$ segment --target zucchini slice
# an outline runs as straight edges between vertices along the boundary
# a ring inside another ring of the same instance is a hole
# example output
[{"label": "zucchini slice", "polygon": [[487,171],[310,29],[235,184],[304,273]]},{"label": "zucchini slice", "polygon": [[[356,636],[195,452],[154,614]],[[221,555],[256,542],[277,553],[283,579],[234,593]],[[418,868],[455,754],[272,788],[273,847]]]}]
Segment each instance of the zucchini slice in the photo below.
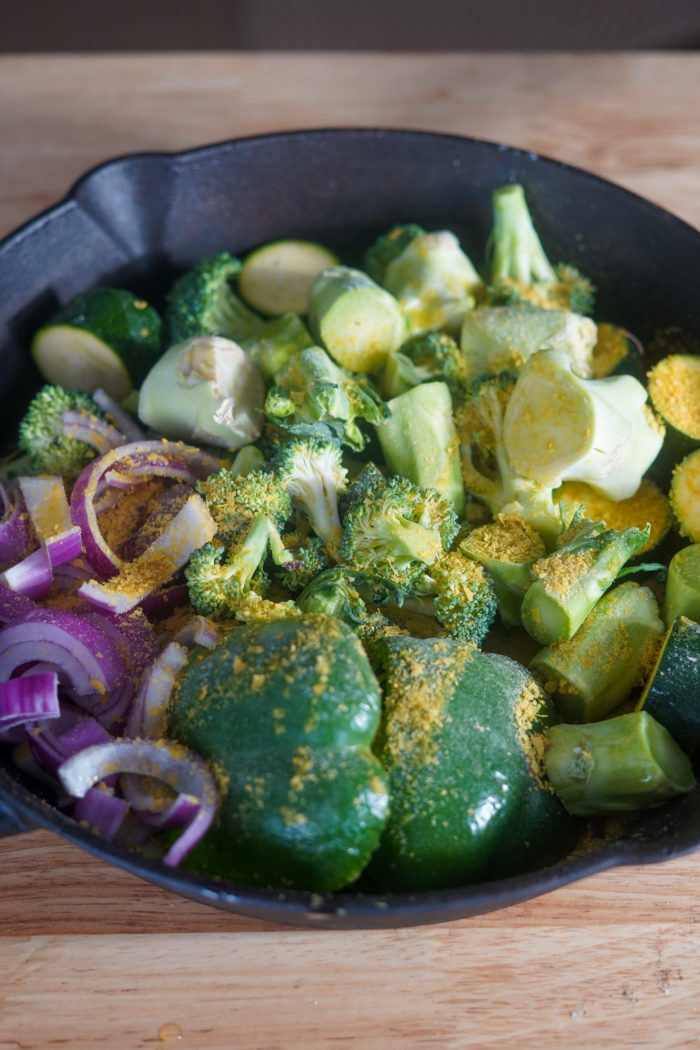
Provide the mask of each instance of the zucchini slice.
[{"label": "zucchini slice", "polygon": [[553,493],[554,504],[563,503],[568,517],[581,506],[587,519],[595,522],[603,520],[608,527],[620,531],[632,525],[643,530],[648,523],[651,527],[649,538],[637,554],[638,556],[657,546],[670,530],[673,518],[668,497],[659,487],[648,478],[644,478],[635,494],[627,499],[616,501],[594,489],[584,482],[566,481]]},{"label": "zucchini slice", "polygon": [[666,728],[686,753],[692,754],[700,738],[700,625],[681,615],[675,619],[666,634],[654,668],[637,705],[637,709],[643,709]]},{"label": "zucchini slice", "polygon": [[648,391],[651,406],[666,426],[666,435],[662,457],[665,463],[675,462],[700,446],[700,356],[679,353],[666,356],[657,363],[648,375]]},{"label": "zucchini slice", "polygon": [[664,617],[666,625],[670,626],[677,617],[682,616],[700,623],[700,544],[691,544],[676,551],[669,564],[665,590],[664,607]]},{"label": "zucchini slice", "polygon": [[602,378],[610,375],[631,374],[642,383],[645,379],[641,344],[629,333],[623,329],[602,321],[597,328],[597,340],[593,349],[591,365],[592,369],[592,378]]},{"label": "zucchini slice", "polygon": [[338,259],[332,252],[317,243],[301,240],[287,239],[268,243],[250,253],[244,260],[238,279],[238,289],[242,297],[254,308],[268,315],[279,316],[286,313],[307,314],[310,290],[317,276],[326,269],[337,265]]},{"label": "zucchini slice", "polygon": [[694,543],[700,541],[700,448],[685,457],[673,470],[669,495],[672,510],[678,525],[679,533]]},{"label": "zucchini slice", "polygon": [[123,289],[99,288],[75,297],[57,312],[35,335],[30,351],[38,370],[48,383],[91,393],[100,388],[119,401],[140,383],[160,355],[162,324],[160,316],[150,304]]}]

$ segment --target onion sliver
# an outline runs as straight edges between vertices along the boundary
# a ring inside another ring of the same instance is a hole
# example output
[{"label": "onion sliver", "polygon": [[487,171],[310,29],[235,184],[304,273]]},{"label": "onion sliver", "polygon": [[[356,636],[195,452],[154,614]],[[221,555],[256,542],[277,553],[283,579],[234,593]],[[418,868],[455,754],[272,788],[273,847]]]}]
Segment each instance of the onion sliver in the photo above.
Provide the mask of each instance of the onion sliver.
[{"label": "onion sliver", "polygon": [[124,562],[109,546],[100,531],[93,499],[103,490],[105,477],[111,472],[128,478],[163,477],[186,481],[192,484],[221,469],[222,461],[196,447],[165,440],[132,442],[100,455],[84,468],[74,485],[71,496],[71,513],[73,522],[81,528],[86,556],[99,576],[107,578],[118,572]]},{"label": "onion sliver", "polygon": [[0,583],[0,623],[9,623],[18,619],[24,619],[37,608],[34,601],[27,596],[21,594],[4,584]]},{"label": "onion sliver", "polygon": [[62,478],[56,475],[37,475],[18,478],[18,483],[36,535],[48,554],[51,568],[72,560],[80,554],[82,548],[81,529],[73,524]]},{"label": "onion sliver", "polygon": [[7,485],[0,479],[0,570],[5,569],[15,564],[29,553],[35,544],[31,522],[25,511],[18,487]]},{"label": "onion sliver", "polygon": [[195,816],[176,841],[170,847],[163,859],[168,866],[177,866],[202,838],[211,825],[215,815],[218,798],[216,781],[208,765],[199,757],[180,745],[169,741],[150,741],[138,739],[121,739],[78,752],[59,767],[58,773],[65,790],[76,798],[84,797],[88,790],[107,775],[117,772],[150,776],[162,781],[177,795],[191,796],[199,802]]},{"label": "onion sliver", "polygon": [[73,814],[74,819],[110,842],[115,838],[130,808],[129,802],[107,791],[94,787],[89,789],[83,797],[77,800]]},{"label": "onion sliver", "polygon": [[7,730],[13,727],[47,719],[59,718],[60,708],[58,692],[58,675],[54,672],[42,672],[37,674],[30,674],[0,682],[0,730]]},{"label": "onion sliver", "polygon": [[134,608],[153,591],[167,583],[188,561],[194,551],[211,540],[216,532],[216,525],[203,500],[198,494],[192,493],[186,503],[145,552],[133,561],[123,565],[118,575],[105,582],[92,580],[81,585],[78,591],[79,595],[101,608],[114,613],[124,613]]},{"label": "onion sliver", "polygon": [[194,648],[197,644],[213,651],[221,640],[221,633],[217,626],[209,619],[202,615],[195,615],[175,634],[174,641],[189,648]]},{"label": "onion sliver", "polygon": [[93,399],[98,405],[113,422],[128,442],[142,441],[146,438],[143,430],[127,411],[103,389],[99,388],[92,392]]},{"label": "onion sliver", "polygon": [[32,599],[40,599],[46,596],[51,589],[53,578],[53,572],[51,560],[49,553],[45,547],[39,547],[20,561],[5,570],[0,576],[1,583],[20,594]]},{"label": "onion sliver", "polygon": [[137,693],[127,725],[126,734],[132,737],[160,738],[164,735],[167,709],[171,693],[178,674],[188,659],[188,649],[173,641],[167,645],[145,674],[143,681]]},{"label": "onion sliver", "polygon": [[24,664],[35,662],[49,663],[58,671],[62,682],[69,684],[78,696],[110,693],[127,678],[127,668],[117,648],[103,631],[77,614],[63,611],[35,608],[24,620],[11,622],[0,631],[0,680],[7,679]]},{"label": "onion sliver", "polygon": [[65,409],[62,414],[63,433],[67,436],[84,442],[96,449],[99,454],[124,444],[126,440],[125,436],[107,421],[84,411],[73,409]]}]

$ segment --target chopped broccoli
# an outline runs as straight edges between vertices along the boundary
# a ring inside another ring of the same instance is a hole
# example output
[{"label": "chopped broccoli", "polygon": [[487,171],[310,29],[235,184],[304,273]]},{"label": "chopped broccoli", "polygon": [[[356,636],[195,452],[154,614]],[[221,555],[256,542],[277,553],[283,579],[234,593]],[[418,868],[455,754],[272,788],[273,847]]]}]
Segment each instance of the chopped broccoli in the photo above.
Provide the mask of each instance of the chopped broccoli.
[{"label": "chopped broccoli", "polygon": [[376,493],[379,486],[386,483],[386,478],[376,464],[370,461],[364,465],[357,475],[353,478],[340,498],[339,503],[340,516],[343,523],[348,512],[355,506],[364,502],[367,493],[370,488]]},{"label": "chopped broccoli", "polygon": [[422,226],[412,223],[407,224],[399,224],[380,236],[376,240],[366,251],[364,263],[366,271],[371,278],[379,284],[383,286],[388,267],[394,260],[400,256],[416,237],[423,235],[426,231]]},{"label": "chopped broccoli", "polygon": [[326,570],[313,579],[296,600],[297,605],[305,614],[320,613],[337,617],[352,627],[361,639],[375,638],[381,634],[403,633],[399,627],[388,619],[375,604],[376,600],[385,601],[390,590],[384,582],[362,572],[357,572],[346,566],[336,566]]},{"label": "chopped broccoli", "polygon": [[498,514],[495,521],[473,528],[462,540],[458,547],[462,554],[473,559],[485,568],[493,581],[496,591],[501,622],[510,626],[521,626],[521,606],[524,595],[532,581],[531,570],[534,563],[545,555],[545,548],[538,531],[522,518],[514,515]]},{"label": "chopped broccoli", "polygon": [[599,491],[616,500],[627,499],[638,490],[643,476],[658,454],[663,443],[663,426],[656,420],[647,404],[647,392],[640,382],[627,374],[586,381],[576,375],[566,354],[556,350],[543,350],[532,356],[521,371],[505,409],[503,421],[503,440],[514,471],[540,484],[557,487],[566,479],[586,481]]},{"label": "chopped broccoli", "polygon": [[482,291],[483,283],[472,262],[461,248],[458,238],[450,231],[419,232],[386,266],[382,284],[397,300],[408,320],[411,332],[418,333],[441,329],[457,333],[467,313],[476,306],[477,297]]},{"label": "chopped broccoli", "polygon": [[269,516],[260,512],[253,518],[249,529],[239,540],[228,545],[209,543],[197,549],[192,555],[185,571],[191,604],[198,612],[216,619],[237,617],[241,601],[253,593],[262,598],[261,591],[267,590],[268,580],[263,567],[270,549],[274,563],[283,564],[291,558]]},{"label": "chopped broccoli", "polygon": [[597,340],[597,326],[592,319],[566,310],[550,310],[526,304],[510,306],[480,306],[467,315],[461,330],[460,341],[466,374],[470,382],[505,371],[517,375],[529,358],[544,347],[562,350],[568,355],[575,373],[585,378],[592,377],[594,366],[594,352]]},{"label": "chopped broccoli", "polygon": [[335,551],[340,543],[342,532],[338,508],[338,497],[346,488],[347,469],[343,466],[340,447],[330,442],[311,437],[291,439],[281,446],[271,461],[271,466],[295,504],[305,513],[314,531],[326,544],[330,551]]},{"label": "chopped broccoli", "polygon": [[304,323],[296,313],[287,313],[265,322],[264,327],[254,336],[242,341],[243,347],[250,356],[260,371],[266,383],[271,383],[278,372],[282,370],[292,357],[300,351],[313,345],[313,340]]},{"label": "chopped broccoli", "polygon": [[501,514],[517,516],[537,530],[547,546],[551,546],[562,527],[561,516],[552,499],[552,488],[546,485],[519,475],[513,469],[504,440],[503,427],[505,411],[515,385],[515,379],[506,373],[474,384],[458,402],[455,413],[455,423],[460,443],[464,484],[469,493],[485,502],[494,516]]},{"label": "chopped broccoli", "polygon": [[284,535],[284,544],[292,559],[289,563],[276,568],[275,577],[287,591],[296,595],[303,590],[321,573],[330,567],[332,563],[323,540],[319,536],[294,533]]},{"label": "chopped broccoli", "polygon": [[451,545],[458,528],[457,517],[450,503],[436,491],[416,485],[404,478],[394,477],[368,489],[364,500],[351,508],[345,515],[343,537],[338,553],[340,560],[359,570],[384,578],[409,589],[423,572]]},{"label": "chopped broccoli", "polygon": [[69,482],[75,480],[85,465],[97,456],[97,449],[86,442],[65,434],[63,428],[63,411],[68,410],[81,410],[92,416],[103,417],[103,413],[92,397],[82,392],[55,385],[45,385],[31,400],[19,425],[18,445],[27,456],[27,462],[33,473],[61,475]]},{"label": "chopped broccoli", "polygon": [[[416,587],[416,593],[423,602],[425,611],[434,616],[449,636],[478,646],[482,644],[495,619],[498,607],[496,591],[492,579],[480,564],[456,550],[440,556],[420,578]],[[409,599],[408,609],[414,608]]]},{"label": "chopped broccoli", "polygon": [[222,469],[199,482],[196,486],[216,524],[221,539],[226,543],[229,536],[234,537],[238,536],[249,527],[253,518],[260,514],[266,515],[276,530],[282,530],[292,514],[291,497],[275,474],[265,469],[254,470],[245,475],[237,475],[223,467]]},{"label": "chopped broccoli", "polygon": [[400,349],[388,358],[382,373],[378,380],[385,397],[392,398],[419,384],[439,380],[445,381],[451,390],[458,390],[465,384],[467,376],[465,360],[455,339],[446,332],[431,331],[413,336],[402,345]]},{"label": "chopped broccoli", "polygon": [[275,384],[268,392],[265,404],[266,415],[277,425],[292,432],[306,432],[317,423],[323,424],[341,441],[357,451],[365,446],[367,438],[358,425],[357,420],[366,420],[376,425],[388,415],[388,411],[371,385],[337,365],[321,347],[307,347],[291,357],[287,364],[275,375]]},{"label": "chopped broccoli", "polygon": [[607,528],[603,522],[593,523],[578,515],[559,538],[555,550],[534,563],[531,571],[532,581],[524,596],[521,608],[522,625],[532,637],[544,644],[568,640],[574,635],[596,603],[620,576],[626,562],[643,547],[649,535],[649,525],[644,530],[631,526],[620,532]]},{"label": "chopped broccoli", "polygon": [[545,308],[566,309],[588,315],[592,314],[595,298],[595,289],[591,281],[582,275],[574,265],[564,263],[552,266],[547,257],[533,223],[522,185],[510,184],[497,188],[492,195],[494,223],[490,244],[491,255],[490,294],[493,302],[510,305],[528,302]]},{"label": "chopped broccoli", "polygon": [[176,280],[168,294],[164,318],[169,346],[197,336],[206,335],[218,335],[239,341],[257,336],[264,324],[261,318],[242,302],[233,289],[231,283],[241,270],[241,262],[226,251],[202,259]]}]

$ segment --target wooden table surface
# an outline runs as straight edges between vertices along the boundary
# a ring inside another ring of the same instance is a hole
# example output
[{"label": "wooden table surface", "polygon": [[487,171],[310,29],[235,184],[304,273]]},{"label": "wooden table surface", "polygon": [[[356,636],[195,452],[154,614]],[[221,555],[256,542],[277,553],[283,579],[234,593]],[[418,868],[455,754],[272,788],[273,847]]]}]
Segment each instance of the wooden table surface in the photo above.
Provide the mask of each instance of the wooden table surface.
[{"label": "wooden table surface", "polygon": [[[192,1050],[308,1050],[338,1046],[357,1050],[497,1048],[692,1047],[700,1041],[700,854],[654,866],[606,872],[526,904],[476,919],[395,931],[327,932],[273,926],[190,903],[111,867],[42,830],[0,841],[0,1050],[99,1050],[178,1046]],[[0,236],[60,197],[86,168],[118,153],[156,149],[173,150],[252,133],[317,126],[380,126],[437,130],[510,143],[580,165],[627,186],[700,227],[700,56],[692,54],[511,55],[219,54],[0,57]]]}]

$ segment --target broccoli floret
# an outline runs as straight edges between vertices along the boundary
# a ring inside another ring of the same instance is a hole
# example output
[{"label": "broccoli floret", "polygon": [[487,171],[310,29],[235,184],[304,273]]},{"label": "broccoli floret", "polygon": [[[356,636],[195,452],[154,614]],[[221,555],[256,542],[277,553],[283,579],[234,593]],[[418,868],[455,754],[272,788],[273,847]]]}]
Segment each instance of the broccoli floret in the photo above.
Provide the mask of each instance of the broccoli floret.
[{"label": "broccoli floret", "polygon": [[387,269],[390,263],[400,256],[413,240],[426,232],[423,227],[417,224],[398,224],[378,238],[366,251],[364,263],[365,270],[372,279],[383,286]]},{"label": "broccoli floret", "polygon": [[216,619],[239,618],[240,603],[254,594],[261,598],[269,583],[264,567],[269,550],[275,563],[284,564],[290,557],[274,525],[266,514],[258,514],[253,518],[249,528],[238,541],[225,545],[218,542],[205,544],[193,553],[185,570],[190,600],[196,611]]},{"label": "broccoli floret", "polygon": [[312,529],[324,542],[331,552],[337,550],[342,534],[337,500],[346,487],[347,469],[343,466],[340,447],[330,442],[311,437],[307,438],[295,438],[282,445],[271,461],[271,467],[296,506],[301,509],[308,519]]},{"label": "broccoli floret", "polygon": [[352,508],[364,502],[368,490],[372,489],[375,494],[379,491],[379,487],[387,482],[383,472],[371,461],[364,465],[360,471],[353,479],[339,500],[340,520],[344,522],[346,516]]},{"label": "broccoli floret", "polygon": [[343,538],[338,553],[339,559],[354,568],[384,578],[409,589],[419,576],[451,545],[458,528],[458,521],[451,504],[436,491],[423,488],[403,478],[394,477],[367,490],[364,501],[351,508],[345,516]]},{"label": "broccoli floret", "polygon": [[288,564],[278,567],[274,575],[286,590],[293,594],[297,594],[310,584],[313,579],[332,565],[331,560],[328,555],[324,542],[320,537],[313,535],[302,535],[297,533],[292,535],[286,534],[284,538],[284,544],[292,559]]},{"label": "broccoli floret", "polygon": [[[484,285],[473,264],[461,247],[458,238],[450,231],[427,232],[419,229],[411,236],[401,231],[394,239],[387,235],[382,261],[385,265],[376,267],[382,274],[376,279],[399,303],[407,319],[411,332],[418,333],[441,329],[457,333],[466,313],[474,308]],[[403,245],[400,251],[392,252],[402,240]]]},{"label": "broccoli floret", "polygon": [[[387,588],[385,583],[363,573],[358,573],[346,567],[335,566],[323,572],[310,582],[295,602],[304,613],[321,613],[339,618],[352,627],[363,640],[387,633],[403,633],[401,629],[390,621],[374,604],[374,599],[386,600]],[[362,592],[368,596],[369,607]]]},{"label": "broccoli floret", "polygon": [[389,357],[379,380],[383,396],[393,398],[419,384],[442,379],[454,391],[458,391],[467,381],[466,362],[455,339],[446,332],[431,331],[414,336],[402,345],[399,351]]},{"label": "broccoli floret", "polygon": [[504,305],[512,305],[527,302],[546,308],[567,309],[583,314],[592,314],[595,300],[595,289],[591,281],[582,275],[575,266],[565,263],[551,266],[534,226],[522,185],[512,184],[497,188],[492,195],[494,224],[490,242],[491,257],[490,292],[492,301]]},{"label": "broccoli floret", "polygon": [[388,411],[373,387],[361,378],[341,369],[321,347],[308,347],[295,354],[275,377],[275,384],[268,392],[265,404],[266,415],[277,425],[293,433],[306,433],[316,424],[320,424],[343,443],[356,450],[361,450],[366,444],[366,437],[358,425],[357,420],[365,420],[375,425],[388,415]]},{"label": "broccoli floret", "polygon": [[26,454],[28,464],[32,472],[63,476],[69,482],[75,480],[85,465],[97,456],[97,449],[88,443],[65,434],[63,428],[63,412],[67,410],[79,410],[102,419],[103,413],[92,397],[82,392],[65,388],[59,385],[45,385],[32,399],[19,425],[18,443],[21,450]]},{"label": "broccoli floret", "polygon": [[498,601],[493,581],[481,565],[457,551],[451,551],[439,557],[425,574],[421,576],[416,589],[419,596],[429,599],[432,605],[430,611],[449,636],[480,646],[484,640],[495,619],[498,608]]},{"label": "broccoli floret", "polygon": [[231,283],[241,270],[241,262],[226,251],[203,259],[177,279],[168,293],[164,317],[169,346],[197,336],[206,335],[216,335],[238,340],[254,338],[264,325],[263,320],[242,301],[233,290]]},{"label": "broccoli floret", "polygon": [[455,411],[455,424],[459,438],[465,487],[470,494],[485,502],[494,516],[501,514],[512,515],[522,518],[538,531],[549,548],[562,528],[561,514],[553,503],[551,487],[516,474],[511,464],[503,434],[504,414],[516,382],[512,376],[503,373],[496,377],[491,377],[473,385],[459,401]]},{"label": "broccoli floret", "polygon": [[531,636],[545,645],[571,639],[599,599],[625,571],[623,566],[645,545],[651,528],[639,529],[632,526],[620,531],[606,528],[603,522],[591,522],[577,514],[569,527],[562,533],[553,552],[535,562],[531,571],[532,581],[525,594],[521,608],[522,624]]},{"label": "broccoli floret", "polygon": [[261,514],[266,515],[277,530],[282,530],[292,514],[291,497],[276,474],[265,469],[254,470],[244,475],[237,475],[223,467],[222,469],[199,482],[196,486],[216,524],[218,532],[225,538],[229,534],[236,535],[248,528],[254,516]]}]

